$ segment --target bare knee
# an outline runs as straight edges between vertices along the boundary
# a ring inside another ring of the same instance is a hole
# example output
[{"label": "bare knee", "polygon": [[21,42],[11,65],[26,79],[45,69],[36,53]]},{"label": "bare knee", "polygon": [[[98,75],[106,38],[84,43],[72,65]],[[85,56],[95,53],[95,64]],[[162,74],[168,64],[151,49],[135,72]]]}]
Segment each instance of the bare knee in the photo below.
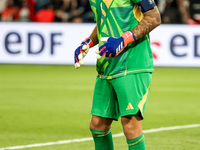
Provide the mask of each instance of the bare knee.
[{"label": "bare knee", "polygon": [[92,115],[92,117],[90,123],[90,129],[101,130],[109,130],[111,126],[111,124],[113,120],[108,118],[104,118],[97,116]]},{"label": "bare knee", "polygon": [[121,118],[121,122],[123,127],[124,133],[127,139],[130,139],[135,138],[141,135],[142,133],[142,127],[141,118],[139,117],[130,116],[126,116]]}]

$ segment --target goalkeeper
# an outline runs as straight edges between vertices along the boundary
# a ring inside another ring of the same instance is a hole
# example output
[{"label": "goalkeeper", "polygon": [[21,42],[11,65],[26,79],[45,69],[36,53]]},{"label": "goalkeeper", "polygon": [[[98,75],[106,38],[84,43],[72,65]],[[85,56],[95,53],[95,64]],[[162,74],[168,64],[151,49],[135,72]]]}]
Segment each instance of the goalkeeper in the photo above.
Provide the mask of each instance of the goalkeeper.
[{"label": "goalkeeper", "polygon": [[97,55],[97,60],[96,67],[98,74],[96,79],[91,112],[92,115],[90,123],[90,129],[92,133],[95,145],[95,150],[114,150],[111,128],[112,121],[121,118],[124,134],[127,140],[128,148],[130,150],[145,150],[145,144],[144,135],[142,131],[142,124],[141,122],[144,117],[144,112],[149,94],[152,75],[154,71],[153,62],[153,58],[150,46],[149,32],[161,24],[160,14],[153,0],[90,0],[90,4],[97,24],[89,37],[85,39],[79,47],[75,51],[75,68],[79,68],[83,63],[83,58],[88,52],[89,48],[93,47],[94,45],[99,44],[98,50],[96,51]]}]

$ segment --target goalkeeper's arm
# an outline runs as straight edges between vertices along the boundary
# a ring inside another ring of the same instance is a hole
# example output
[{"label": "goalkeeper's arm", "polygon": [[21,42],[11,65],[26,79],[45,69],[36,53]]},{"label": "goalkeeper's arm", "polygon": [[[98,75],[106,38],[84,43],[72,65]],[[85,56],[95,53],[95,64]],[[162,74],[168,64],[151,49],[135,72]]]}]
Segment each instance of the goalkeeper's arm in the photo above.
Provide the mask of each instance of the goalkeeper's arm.
[{"label": "goalkeeper's arm", "polygon": [[161,20],[159,11],[158,10],[157,6],[154,7],[154,8],[145,12],[144,13],[144,17],[141,21],[132,31],[133,32],[136,39],[138,39],[146,35],[150,32],[155,28],[161,24]]},{"label": "goalkeeper's arm", "polygon": [[[142,11],[144,15],[144,17],[134,29],[130,31],[128,31],[122,34],[122,37],[118,38],[112,38],[114,37],[105,38],[107,37],[101,38],[102,43],[103,42],[107,42],[104,45],[100,46],[98,50],[95,52],[98,54],[97,57],[99,60],[102,56],[109,57],[114,57],[116,56],[129,44],[146,35],[155,28],[162,23],[161,22],[160,14],[156,6],[152,7],[149,6],[150,9]],[[148,1],[144,1],[144,2],[137,4],[140,5],[141,7],[147,5]],[[145,7],[143,8],[147,8],[149,7]]]},{"label": "goalkeeper's arm", "polygon": [[162,23],[161,22],[160,14],[156,5],[152,1],[152,4],[148,3],[150,2],[146,0],[138,3],[139,8],[140,8],[144,15],[144,17],[134,29],[130,31],[128,31],[122,34],[122,37],[118,38],[112,38],[114,37],[105,38],[107,37],[101,38],[102,43],[103,42],[107,42],[104,45],[100,46],[98,50],[95,52],[99,55],[97,55],[97,59],[101,58],[102,56],[109,57],[113,57],[117,56],[120,52],[124,50],[125,47],[129,44],[146,35],[155,28]]},{"label": "goalkeeper's arm", "polygon": [[89,37],[93,42],[95,46],[96,45],[99,43],[97,33],[97,25],[96,25],[91,34]]}]

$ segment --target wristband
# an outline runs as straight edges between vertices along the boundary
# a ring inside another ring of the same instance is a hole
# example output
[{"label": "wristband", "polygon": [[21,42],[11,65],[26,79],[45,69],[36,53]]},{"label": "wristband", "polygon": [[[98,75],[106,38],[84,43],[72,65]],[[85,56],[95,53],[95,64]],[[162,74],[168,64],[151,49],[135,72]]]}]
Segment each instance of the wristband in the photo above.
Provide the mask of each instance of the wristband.
[{"label": "wristband", "polygon": [[131,43],[137,40],[136,39],[136,38],[134,34],[132,33],[134,32],[128,31],[124,33],[123,32],[122,36],[124,40],[125,46],[126,46]]},{"label": "wristband", "polygon": [[88,47],[90,48],[94,46],[94,43],[90,38],[86,38],[81,44],[85,44],[84,43],[90,46]]}]

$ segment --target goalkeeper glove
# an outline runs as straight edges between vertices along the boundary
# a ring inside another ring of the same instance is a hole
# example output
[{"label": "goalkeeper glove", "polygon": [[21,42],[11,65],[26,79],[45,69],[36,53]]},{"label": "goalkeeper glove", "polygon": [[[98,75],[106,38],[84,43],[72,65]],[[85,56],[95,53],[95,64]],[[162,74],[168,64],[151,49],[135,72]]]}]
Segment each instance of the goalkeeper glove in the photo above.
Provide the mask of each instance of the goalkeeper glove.
[{"label": "goalkeeper glove", "polygon": [[76,69],[80,67],[80,66],[84,64],[83,59],[85,57],[89,50],[89,48],[93,47],[94,45],[93,41],[89,38],[86,38],[81,44],[75,51],[74,57],[75,59],[75,67]]},{"label": "goalkeeper glove", "polygon": [[108,37],[110,38],[106,37],[101,38],[102,43],[103,42],[107,42],[104,45],[100,46],[98,50],[95,52],[99,55],[97,55],[97,59],[99,59],[103,56],[105,55],[105,57],[114,57],[118,55],[128,44],[135,41],[136,39],[134,35],[131,31],[128,31],[124,33],[123,32],[122,37],[118,38]]}]

